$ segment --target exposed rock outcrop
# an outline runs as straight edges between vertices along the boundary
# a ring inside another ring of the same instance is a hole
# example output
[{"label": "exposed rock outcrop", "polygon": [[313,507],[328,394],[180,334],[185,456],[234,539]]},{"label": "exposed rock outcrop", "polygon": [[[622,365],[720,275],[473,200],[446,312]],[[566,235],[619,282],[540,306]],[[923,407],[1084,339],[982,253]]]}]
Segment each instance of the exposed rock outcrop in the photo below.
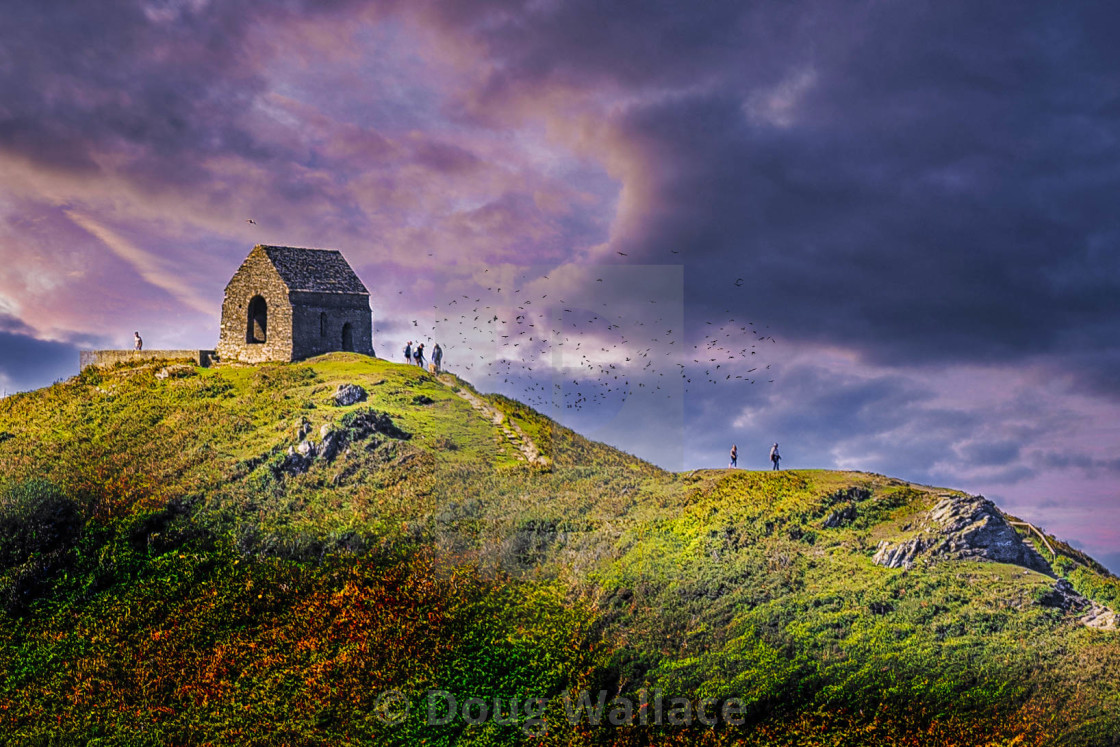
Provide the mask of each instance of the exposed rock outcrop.
[{"label": "exposed rock outcrop", "polygon": [[340,423],[341,428],[350,439],[357,440],[363,439],[376,434],[381,434],[396,439],[407,440],[411,438],[411,434],[404,431],[395,425],[389,415],[370,410],[352,412],[343,417]]},{"label": "exposed rock outcrop", "polygon": [[371,410],[348,412],[337,425],[323,424],[319,430],[319,441],[311,440],[312,426],[305,420],[300,420],[295,433],[298,444],[288,447],[285,457],[273,469],[277,474],[284,473],[294,476],[307,471],[318,459],[330,463],[353,442],[369,439],[369,448],[378,445],[380,441],[371,437],[378,435],[398,440],[408,440],[412,435],[396,426],[388,415]]},{"label": "exposed rock outcrop", "polygon": [[[1053,572],[1048,562],[1024,541],[994,504],[981,496],[947,495],[917,522],[917,534],[899,542],[882,541],[872,559],[877,564],[891,568],[910,568],[919,561],[949,558],[965,560],[981,560],[1013,564],[1053,576]],[[1118,626],[1116,612],[1079,594],[1068,580],[1058,579],[1053,587],[1037,598],[1037,603],[1076,617],[1081,624],[1100,630],[1116,630]]]},{"label": "exposed rock outcrop", "polygon": [[1079,616],[1078,621],[1085,626],[1101,630],[1117,630],[1116,614],[1112,610],[1085,597],[1076,591],[1070,582],[1064,579],[1059,579],[1053,588],[1037,600],[1040,605],[1057,609],[1068,614],[1075,614]]},{"label": "exposed rock outcrop", "polygon": [[340,384],[334,396],[334,401],[337,406],[349,406],[366,400],[367,396],[367,392],[363,387],[353,384]]},{"label": "exposed rock outcrop", "polygon": [[870,490],[864,487],[856,486],[849,486],[849,487],[836,490],[831,494],[825,497],[825,501],[827,505],[832,505],[843,502],[852,503],[858,503],[872,499],[872,494]]},{"label": "exposed rock outcrop", "polygon": [[1080,612],[1089,608],[1093,603],[1075,590],[1070,582],[1064,579],[1059,579],[1053,588],[1039,598],[1038,603],[1043,606],[1058,609],[1064,612]]},{"label": "exposed rock outcrop", "polygon": [[1120,622],[1118,622],[1116,613],[1110,609],[1094,602],[1090,602],[1090,607],[1087,613],[1080,618],[1080,622],[1088,627],[1101,630],[1116,631],[1120,626]]},{"label": "exposed rock outcrop", "polygon": [[891,568],[908,568],[921,558],[952,558],[964,560],[984,560],[1018,565],[1052,575],[1050,565],[1031,547],[1025,543],[992,502],[980,496],[944,495],[919,523],[917,535],[898,543],[882,542],[873,558],[873,562]]},{"label": "exposed rock outcrop", "polygon": [[347,436],[345,432],[336,430],[329,425],[325,424],[320,428],[320,441],[318,445],[318,452],[321,457],[329,462],[335,458],[347,440]]},{"label": "exposed rock outcrop", "polygon": [[854,503],[834,511],[826,518],[822,524],[822,528],[834,528],[844,526],[854,520],[858,516],[858,511]]}]

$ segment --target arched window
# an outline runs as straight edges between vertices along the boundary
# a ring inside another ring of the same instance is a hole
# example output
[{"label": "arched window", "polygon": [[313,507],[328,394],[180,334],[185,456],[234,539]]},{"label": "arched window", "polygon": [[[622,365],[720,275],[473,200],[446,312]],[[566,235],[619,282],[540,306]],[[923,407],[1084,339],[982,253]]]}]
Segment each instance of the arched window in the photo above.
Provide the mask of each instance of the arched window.
[{"label": "arched window", "polygon": [[342,351],[353,351],[354,348],[353,343],[352,325],[348,322],[342,326]]},{"label": "arched window", "polygon": [[327,333],[327,316],[326,312],[320,312],[320,337],[326,337]]},{"label": "arched window", "polygon": [[248,320],[246,342],[250,344],[258,344],[267,342],[267,305],[263,296],[257,295],[250,300],[247,314]]}]

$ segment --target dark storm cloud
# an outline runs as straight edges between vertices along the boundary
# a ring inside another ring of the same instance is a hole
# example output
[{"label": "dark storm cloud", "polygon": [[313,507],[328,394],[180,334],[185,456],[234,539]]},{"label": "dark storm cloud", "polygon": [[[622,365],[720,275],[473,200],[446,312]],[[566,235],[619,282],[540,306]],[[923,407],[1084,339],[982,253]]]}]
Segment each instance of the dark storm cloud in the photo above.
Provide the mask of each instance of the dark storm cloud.
[{"label": "dark storm cloud", "polygon": [[8,394],[18,391],[40,387],[49,380],[66,378],[77,373],[78,363],[78,350],[70,344],[45,341],[23,334],[0,331],[0,388],[6,389]]},{"label": "dark storm cloud", "polygon": [[647,262],[686,262],[690,296],[701,318],[712,318],[727,306],[776,322],[784,337],[856,347],[875,363],[1009,360],[1040,354],[1079,356],[1086,386],[1120,393],[1112,366],[1120,336],[1120,219],[1112,204],[1120,179],[1115,133],[1120,100],[1110,82],[1120,62],[1120,50],[1102,29],[1115,28],[1118,12],[1103,4],[989,6],[973,3],[840,4],[712,3],[686,9],[678,3],[575,3],[539,4],[533,12],[495,3],[456,4],[455,19],[468,26],[470,16],[498,62],[483,101],[524,94],[541,85],[596,85],[628,90],[632,97],[613,120],[619,141],[655,167],[641,172],[641,216],[616,247]]},{"label": "dark storm cloud", "polygon": [[245,42],[249,26],[269,18],[330,13],[348,2],[236,2],[111,0],[40,3],[32,0],[15,0],[4,4],[0,36],[0,150],[28,159],[40,166],[68,171],[96,171],[96,155],[108,152],[128,152],[132,174],[153,184],[182,183],[202,178],[199,162],[208,155],[231,152],[256,161],[275,161],[282,155],[262,145],[238,118],[263,87]]},{"label": "dark storm cloud", "polygon": [[1020,442],[1009,440],[1000,440],[992,442],[984,442],[973,444],[962,450],[962,456],[968,465],[991,467],[1004,466],[1019,460],[1022,450]]},{"label": "dark storm cloud", "polygon": [[1080,453],[1060,452],[1043,452],[1032,456],[1037,463],[1048,469],[1063,469],[1078,468],[1093,476],[1100,472],[1116,474],[1120,472],[1120,458],[1103,459]]},{"label": "dark storm cloud", "polygon": [[3,90],[5,105],[0,123],[0,146],[44,165],[68,169],[95,169],[90,150],[116,139],[163,151],[196,150],[214,138],[223,139],[237,135],[206,121],[218,80],[228,79],[243,21],[236,15],[208,31],[187,11],[174,23],[156,21],[146,16],[141,2],[112,0],[103,3],[65,2],[58,3],[18,2],[6,5],[0,47],[6,50]]},{"label": "dark storm cloud", "polygon": [[[652,86],[687,86],[716,77],[720,83],[743,71],[732,64],[750,60],[750,74],[755,80],[778,74],[783,61],[768,54],[775,36],[789,43],[804,38],[816,20],[820,3],[790,4],[766,3],[750,8],[739,2],[709,2],[700,7],[669,0],[625,0],[609,3],[587,0],[542,3],[483,0],[456,0],[434,4],[445,23],[467,28],[485,42],[500,63],[488,80],[486,96],[500,98],[546,85],[569,85],[577,88],[614,87],[632,90]],[[835,20],[845,20],[841,12]]]},{"label": "dark storm cloud", "polygon": [[[753,126],[744,120],[738,103],[721,95],[704,97],[632,113],[625,126],[628,132],[648,140],[670,166],[656,192],[660,210],[629,243],[647,257],[669,257],[670,248],[684,248],[693,299],[711,299],[709,315],[725,304],[772,322],[788,338],[845,344],[865,351],[874,362],[992,360],[1065,349],[1076,335],[1093,350],[1115,346],[1120,312],[1120,273],[1092,247],[1105,233],[1116,237],[1116,211],[1099,201],[1080,222],[1039,210],[1039,203],[1074,201],[1099,187],[1096,182],[1077,182],[1057,173],[1037,178],[1019,175],[1018,154],[971,151],[965,142],[955,155],[941,153],[940,133],[928,138],[919,130],[896,142],[874,141],[872,133],[794,130],[775,132],[766,125]],[[963,107],[986,130],[999,130],[999,116]],[[1040,144],[1048,159],[1061,160],[1061,142]],[[1103,317],[1112,323],[1090,331],[1084,326]],[[731,285],[729,274],[749,279],[740,289]],[[978,181],[999,182],[970,195]],[[960,163],[971,158],[986,162],[976,168]],[[1030,138],[1004,135],[1021,143]]]},{"label": "dark storm cloud", "polygon": [[[1113,364],[1120,355],[1120,223],[1111,201],[1120,182],[1115,133],[1120,101],[1111,83],[1120,52],[1104,29],[1115,27],[1112,9],[1102,4],[989,6],[973,3],[712,3],[687,8],[678,2],[510,2],[459,0],[402,9],[482,42],[493,72],[474,95],[475,109],[500,122],[503,102],[559,87],[623,97],[606,118],[617,142],[645,166],[633,185],[640,213],[614,243],[638,262],[684,262],[694,319],[712,319],[725,307],[771,322],[783,338],[847,345],[879,363],[1005,360],[1040,354],[1069,355],[1093,390],[1120,391]],[[253,26],[371,7],[404,8],[393,3],[351,2],[31,2],[7,2],[0,31],[0,149],[54,169],[95,170],[100,153],[128,153],[124,172],[151,187],[205,182],[207,155],[235,154],[268,167],[274,196],[290,203],[305,201],[325,187],[302,176],[303,154],[257,136],[243,114],[265,87],[249,40]],[[433,147],[421,151],[419,160],[441,171],[471,169],[477,156],[459,147]],[[337,220],[361,229],[367,220],[344,194],[332,192]]]}]

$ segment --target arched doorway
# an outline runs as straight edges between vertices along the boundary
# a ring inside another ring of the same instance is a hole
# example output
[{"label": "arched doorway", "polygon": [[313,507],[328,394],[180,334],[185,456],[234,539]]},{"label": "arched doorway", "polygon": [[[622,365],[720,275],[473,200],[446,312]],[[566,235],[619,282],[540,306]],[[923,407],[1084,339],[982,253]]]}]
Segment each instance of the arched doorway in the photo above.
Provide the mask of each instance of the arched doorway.
[{"label": "arched doorway", "polygon": [[248,307],[248,320],[246,342],[250,344],[258,344],[267,342],[267,305],[262,296],[256,295],[250,301]]},{"label": "arched doorway", "polygon": [[342,351],[354,351],[352,327],[351,324],[348,322],[342,326]]}]

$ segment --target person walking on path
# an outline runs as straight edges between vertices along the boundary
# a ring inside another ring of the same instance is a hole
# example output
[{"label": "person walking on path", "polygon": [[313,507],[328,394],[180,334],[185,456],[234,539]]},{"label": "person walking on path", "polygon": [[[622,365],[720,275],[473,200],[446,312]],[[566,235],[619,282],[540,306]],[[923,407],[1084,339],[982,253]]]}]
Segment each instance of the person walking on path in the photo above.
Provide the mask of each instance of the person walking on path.
[{"label": "person walking on path", "polygon": [[413,353],[414,360],[417,366],[423,369],[424,368],[423,343],[419,343]]},{"label": "person walking on path", "polygon": [[437,374],[441,372],[442,354],[442,350],[438,342],[434,347],[432,353],[432,361],[435,366],[435,371]]},{"label": "person walking on path", "polygon": [[142,350],[143,342],[137,330],[134,333],[134,348],[137,352]]},{"label": "person walking on path", "polygon": [[730,452],[730,461],[729,468],[737,468],[737,445],[732,445]]},{"label": "person walking on path", "polygon": [[770,459],[772,463],[772,470],[779,470],[780,468],[779,464],[781,457],[778,448],[778,443],[774,443],[770,451]]},{"label": "person walking on path", "polygon": [[404,348],[404,356],[407,364],[412,364],[412,341],[408,341],[408,342]]}]

